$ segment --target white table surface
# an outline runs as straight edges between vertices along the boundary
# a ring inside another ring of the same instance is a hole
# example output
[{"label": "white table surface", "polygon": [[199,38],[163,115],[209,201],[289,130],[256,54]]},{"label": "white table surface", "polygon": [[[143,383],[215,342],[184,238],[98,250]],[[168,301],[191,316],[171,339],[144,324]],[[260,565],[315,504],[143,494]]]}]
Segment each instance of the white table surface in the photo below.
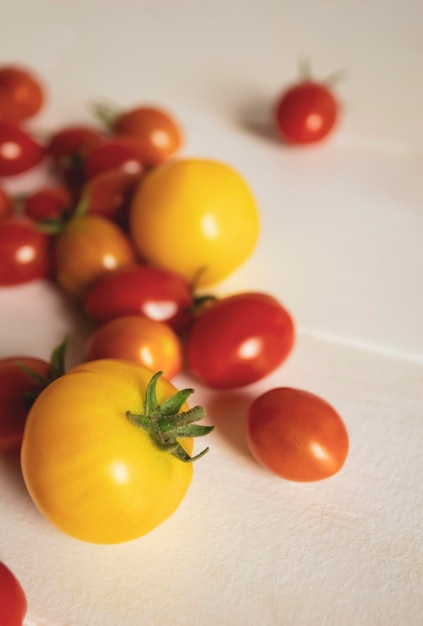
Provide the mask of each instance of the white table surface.
[{"label": "white table surface", "polygon": [[[196,385],[195,402],[204,403],[217,430],[210,436],[211,452],[198,463],[190,492],[174,516],[146,537],[125,545],[104,547],[82,544],[55,531],[37,512],[25,492],[15,461],[0,455],[0,557],[21,579],[29,600],[28,625],[45,626],[251,626],[420,626],[423,612],[423,452],[423,183],[423,76],[421,71],[423,8],[420,0],[379,0],[354,2],[265,0],[120,0],[14,0],[2,9],[0,60],[27,64],[42,76],[49,90],[48,105],[32,126],[49,129],[58,124],[89,120],[88,102],[106,98],[127,106],[148,101],[168,107],[182,121],[187,139],[183,155],[219,158],[237,168],[247,178],[259,201],[263,224],[261,240],[251,259],[216,288],[220,295],[251,288],[271,291],[290,309],[298,325],[298,345],[286,365],[266,379],[238,392],[216,393]],[[246,448],[242,425],[249,401],[263,391],[279,385],[293,385],[320,394],[341,412],[350,434],[351,450],[343,471],[326,481],[305,485],[283,481],[256,465]],[[343,68],[349,76],[337,89],[346,107],[339,130],[329,142],[310,148],[289,149],[269,137],[266,126],[274,97],[295,77],[298,58],[309,57],[317,78]],[[39,282],[0,290],[0,357],[23,352],[45,358],[67,332],[74,336],[73,358],[76,362],[86,332],[80,318],[56,289]],[[9,188],[34,188],[41,181],[39,172],[16,179]],[[193,384],[187,376],[179,376],[178,385]]]}]

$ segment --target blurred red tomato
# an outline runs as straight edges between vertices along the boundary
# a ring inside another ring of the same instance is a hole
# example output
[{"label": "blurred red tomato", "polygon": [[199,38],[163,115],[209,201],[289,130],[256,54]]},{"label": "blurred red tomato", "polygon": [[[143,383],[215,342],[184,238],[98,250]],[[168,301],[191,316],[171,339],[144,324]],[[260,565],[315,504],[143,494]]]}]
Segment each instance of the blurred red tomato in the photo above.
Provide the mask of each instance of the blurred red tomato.
[{"label": "blurred red tomato", "polygon": [[43,105],[44,101],[44,90],[38,78],[31,72],[28,69],[10,65],[0,67],[0,120],[14,123],[18,123],[32,117],[39,112]]}]

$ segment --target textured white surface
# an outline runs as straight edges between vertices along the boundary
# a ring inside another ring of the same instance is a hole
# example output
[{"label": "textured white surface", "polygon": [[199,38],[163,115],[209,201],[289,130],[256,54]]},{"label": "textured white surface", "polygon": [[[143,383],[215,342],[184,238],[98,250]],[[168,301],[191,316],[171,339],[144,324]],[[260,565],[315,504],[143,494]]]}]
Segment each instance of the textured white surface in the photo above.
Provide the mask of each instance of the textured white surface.
[{"label": "textured white surface", "polygon": [[[0,556],[20,577],[29,599],[28,626],[158,626],[196,624],[234,626],[420,626],[423,612],[422,460],[423,430],[423,289],[423,196],[421,178],[423,132],[422,5],[418,0],[341,3],[330,0],[315,2],[195,0],[51,1],[16,0],[3,9],[0,55],[4,60],[21,61],[37,69],[51,90],[48,107],[34,126],[48,128],[61,122],[89,119],[85,103],[104,97],[127,105],[146,100],[161,103],[178,113],[187,133],[186,154],[219,158],[243,172],[257,195],[263,218],[262,240],[252,258],[217,288],[221,294],[248,288],[268,290],[278,296],[292,312],[299,325],[299,342],[289,362],[269,378],[241,392],[218,394],[197,386],[194,402],[204,403],[216,428],[210,439],[211,452],[197,464],[192,488],[174,516],[148,536],[126,545],[103,547],[82,544],[60,534],[38,515],[23,487],[16,460],[0,456]],[[243,427],[247,405],[258,393],[277,385],[293,385],[320,394],[340,411],[351,437],[351,451],[343,471],[323,483],[300,485],[280,480],[259,467],[246,451]],[[344,67],[350,77],[337,88],[347,106],[338,134],[329,143],[307,150],[287,150],[268,136],[267,117],[273,96],[294,77],[298,57],[309,56],[318,77]],[[58,292],[39,283],[0,291],[0,357],[20,352],[45,357],[67,331],[74,337],[72,360],[76,360],[85,335],[80,316]],[[36,186],[37,174],[11,185]],[[180,376],[180,384],[193,383]]]}]

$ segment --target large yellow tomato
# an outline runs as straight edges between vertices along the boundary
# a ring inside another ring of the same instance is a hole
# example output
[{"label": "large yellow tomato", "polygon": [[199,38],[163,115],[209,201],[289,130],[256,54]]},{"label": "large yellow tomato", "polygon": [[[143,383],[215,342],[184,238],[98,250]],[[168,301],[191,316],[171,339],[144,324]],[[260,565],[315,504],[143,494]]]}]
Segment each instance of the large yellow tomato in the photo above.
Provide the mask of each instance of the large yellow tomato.
[{"label": "large yellow tomato", "polygon": [[217,161],[202,159],[182,159],[166,163],[151,171],[143,180],[134,196],[130,214],[130,230],[131,236],[141,256],[153,264],[180,274],[190,282],[199,275],[198,285],[203,286],[215,283],[226,277],[249,257],[257,243],[259,232],[259,211],[251,189],[239,173],[227,165]]},{"label": "large yellow tomato", "polygon": [[[27,488],[38,509],[59,529],[80,540],[102,544],[119,543],[134,539],[150,531],[172,514],[183,499],[192,479],[192,464],[181,460],[171,452],[189,458],[193,445],[192,438],[172,440],[169,424],[172,423],[171,398],[175,399],[175,388],[170,382],[142,366],[121,360],[105,359],[85,363],[76,367],[46,388],[35,402],[27,418],[21,453],[22,471]],[[155,429],[159,428],[164,439],[158,445],[146,430],[134,423],[134,415],[146,414],[146,403],[154,410],[150,419]],[[188,409],[185,401],[191,390],[179,391],[177,413]],[[192,424],[197,429],[212,429]],[[153,376],[154,384],[148,385]],[[166,417],[159,420],[160,413]]]}]

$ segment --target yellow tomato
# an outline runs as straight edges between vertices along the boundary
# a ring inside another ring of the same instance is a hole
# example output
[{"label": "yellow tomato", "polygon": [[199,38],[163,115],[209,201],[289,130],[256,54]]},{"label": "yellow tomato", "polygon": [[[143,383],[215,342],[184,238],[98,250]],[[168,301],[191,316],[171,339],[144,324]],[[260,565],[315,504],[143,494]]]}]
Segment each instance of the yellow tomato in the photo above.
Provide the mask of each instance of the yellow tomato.
[{"label": "yellow tomato", "polygon": [[249,257],[257,243],[259,232],[259,212],[253,193],[244,179],[236,170],[221,162],[203,159],[183,159],[164,164],[149,173],[140,185],[134,197],[130,213],[130,230],[131,236],[141,256],[153,264],[178,273],[190,281],[199,276],[198,286],[204,286],[215,283],[226,277]]},{"label": "yellow tomato", "polygon": [[[163,444],[160,449],[148,432],[134,422],[134,415],[141,416],[145,411],[145,402],[153,372],[147,368],[123,360],[105,359],[85,363],[76,367],[47,387],[36,400],[27,418],[21,453],[22,471],[27,488],[36,506],[55,526],[75,538],[92,543],[107,544],[129,541],[149,532],[173,513],[184,497],[192,479],[192,464],[175,457]],[[156,375],[156,399],[160,408],[177,392],[171,382]],[[193,447],[192,438],[178,439],[179,449],[188,457]],[[179,403],[177,413],[187,410],[186,394]]]},{"label": "yellow tomato", "polygon": [[81,217],[75,217],[66,225],[62,233],[58,235],[55,247],[55,273],[57,282],[64,290],[73,295],[81,297],[92,283],[103,274],[118,268],[133,264],[136,260],[130,240],[116,224],[104,217],[96,215],[86,215]]}]

